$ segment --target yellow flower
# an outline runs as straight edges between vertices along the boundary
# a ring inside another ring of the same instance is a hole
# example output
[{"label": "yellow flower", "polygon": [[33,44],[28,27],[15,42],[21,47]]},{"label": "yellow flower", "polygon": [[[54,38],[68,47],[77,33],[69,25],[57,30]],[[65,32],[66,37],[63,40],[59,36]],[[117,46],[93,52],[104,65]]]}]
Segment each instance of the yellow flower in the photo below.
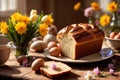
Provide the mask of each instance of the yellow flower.
[{"label": "yellow flower", "polygon": [[93,3],[92,1],[91,6],[94,10],[99,10],[100,9],[100,5],[98,3],[94,2]]},{"label": "yellow flower", "polygon": [[3,22],[3,20],[0,24],[0,31],[2,34],[6,34],[8,30],[8,26],[9,27],[6,22]]},{"label": "yellow flower", "polygon": [[43,15],[42,22],[43,22],[48,25],[51,25],[52,24],[54,20],[51,15],[45,15],[44,17]]},{"label": "yellow flower", "polygon": [[79,2],[75,4],[73,8],[76,12],[77,11],[80,9],[81,5],[81,3]]},{"label": "yellow flower", "polygon": [[114,2],[111,2],[108,6],[108,10],[111,12],[116,12],[118,9],[118,4],[113,1]]},{"label": "yellow flower", "polygon": [[21,16],[21,20],[19,21],[26,23],[24,24],[29,24],[30,20],[28,16]]},{"label": "yellow flower", "polygon": [[22,19],[22,15],[20,13],[16,12],[15,13],[11,15],[11,19],[13,23],[16,21],[20,21]]},{"label": "yellow flower", "polygon": [[23,22],[18,22],[15,27],[16,30],[18,34],[23,35],[21,34],[26,33],[27,27],[27,25]]},{"label": "yellow flower", "polygon": [[107,26],[110,22],[110,16],[106,14],[105,14],[101,16],[100,19],[100,24],[103,26]]},{"label": "yellow flower", "polygon": [[44,23],[42,24],[40,24],[39,27],[39,33],[43,36],[44,36],[48,33],[47,32],[48,25]]}]

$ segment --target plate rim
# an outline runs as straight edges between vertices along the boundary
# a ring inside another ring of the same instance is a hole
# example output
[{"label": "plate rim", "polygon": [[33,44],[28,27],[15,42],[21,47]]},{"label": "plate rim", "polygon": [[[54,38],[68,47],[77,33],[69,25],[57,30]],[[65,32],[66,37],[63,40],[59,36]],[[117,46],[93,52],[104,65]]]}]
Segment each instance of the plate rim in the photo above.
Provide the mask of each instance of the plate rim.
[{"label": "plate rim", "polygon": [[[101,59],[92,60],[88,61],[84,61],[80,60],[80,58],[76,60],[74,60],[65,56],[62,56],[69,59],[71,60],[66,60],[59,57],[52,56],[50,55],[48,50],[45,51],[44,56],[52,60],[59,61],[60,62],[73,63],[89,63],[101,61],[109,59],[113,57],[114,55],[115,54],[113,49],[109,48],[107,49],[110,49],[112,51],[112,55],[108,57],[102,57],[101,55]],[[100,53],[101,52],[96,52],[96,53],[86,56],[87,57],[98,53],[99,55]],[[101,50],[104,49],[103,47]],[[83,58],[83,57],[82,56],[82,58]]]}]

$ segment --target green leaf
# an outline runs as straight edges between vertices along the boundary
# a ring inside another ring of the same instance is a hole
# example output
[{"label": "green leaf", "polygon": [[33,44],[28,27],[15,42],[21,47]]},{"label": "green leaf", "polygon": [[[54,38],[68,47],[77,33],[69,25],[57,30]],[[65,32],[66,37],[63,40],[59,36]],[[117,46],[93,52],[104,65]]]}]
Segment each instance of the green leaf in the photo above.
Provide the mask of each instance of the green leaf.
[{"label": "green leaf", "polygon": [[19,40],[19,35],[18,35],[12,22],[10,18],[9,20],[9,33],[11,34],[11,38],[13,38],[13,41],[17,43],[21,42]]},{"label": "green leaf", "polygon": [[109,74],[105,74],[103,73],[98,76],[102,77],[106,77],[111,75]]}]

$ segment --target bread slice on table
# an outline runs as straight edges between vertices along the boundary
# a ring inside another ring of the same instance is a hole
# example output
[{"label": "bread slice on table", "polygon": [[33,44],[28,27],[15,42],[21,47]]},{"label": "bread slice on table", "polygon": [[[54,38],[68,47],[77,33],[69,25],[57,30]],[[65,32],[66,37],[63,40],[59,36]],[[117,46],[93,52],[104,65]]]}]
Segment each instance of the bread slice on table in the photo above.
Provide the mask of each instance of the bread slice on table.
[{"label": "bread slice on table", "polygon": [[45,61],[44,66],[40,67],[40,69],[41,73],[49,77],[49,78],[53,78],[58,77],[64,74],[71,72],[71,67],[70,67],[67,65],[61,62],[49,61],[47,62],[46,63]]}]

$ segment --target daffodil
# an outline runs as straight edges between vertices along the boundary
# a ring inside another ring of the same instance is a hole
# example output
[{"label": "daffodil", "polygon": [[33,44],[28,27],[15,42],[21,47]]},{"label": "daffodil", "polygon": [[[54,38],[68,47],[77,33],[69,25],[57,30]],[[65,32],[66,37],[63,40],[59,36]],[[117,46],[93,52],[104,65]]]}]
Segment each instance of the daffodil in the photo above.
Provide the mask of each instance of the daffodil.
[{"label": "daffodil", "polygon": [[11,15],[11,20],[14,24],[16,21],[20,21],[22,18],[22,14],[21,14],[17,12],[15,12],[15,13]]},{"label": "daffodil", "polygon": [[94,2],[93,3],[92,1],[91,6],[93,9],[94,10],[99,10],[100,9],[100,5],[98,3]]},{"label": "daffodil", "polygon": [[48,33],[47,32],[48,25],[44,23],[42,24],[40,24],[39,27],[39,33],[43,36],[44,36]]},{"label": "daffodil", "polygon": [[15,27],[16,30],[18,34],[23,35],[21,34],[26,33],[27,27],[27,25],[23,22],[18,22]]},{"label": "daffodil", "polygon": [[53,21],[54,21],[52,17],[52,15],[47,15],[47,16],[44,20],[43,22],[42,19],[44,15],[42,11],[40,15],[38,15],[36,10],[32,10],[30,13],[30,16],[25,15],[21,14],[18,12],[13,13],[10,17],[7,23],[5,22],[1,22],[0,25],[0,33],[5,34],[7,37],[8,38],[13,42],[16,47],[16,57],[20,56],[21,55],[27,55],[28,53],[28,43],[35,37],[42,35],[42,36],[46,35],[47,31],[47,27],[52,25]]},{"label": "daffodil", "polygon": [[28,16],[21,16],[21,18],[20,22],[24,22],[25,24],[29,24],[30,22],[30,20]]},{"label": "daffodil", "polygon": [[6,22],[1,22],[0,25],[0,31],[2,34],[6,34],[8,31],[8,26]]},{"label": "daffodil", "polygon": [[107,26],[110,22],[110,16],[106,14],[105,14],[101,16],[100,19],[100,24],[103,26]]},{"label": "daffodil", "polygon": [[52,15],[45,15],[44,17],[43,15],[42,22],[43,22],[48,25],[51,25],[53,23],[54,19],[53,20]]},{"label": "daffodil", "polygon": [[113,1],[114,2],[111,2],[108,6],[108,11],[112,12],[116,12],[118,9],[118,4]]},{"label": "daffodil", "polygon": [[79,2],[75,4],[73,8],[76,12],[77,11],[80,9],[81,5],[81,3]]}]

